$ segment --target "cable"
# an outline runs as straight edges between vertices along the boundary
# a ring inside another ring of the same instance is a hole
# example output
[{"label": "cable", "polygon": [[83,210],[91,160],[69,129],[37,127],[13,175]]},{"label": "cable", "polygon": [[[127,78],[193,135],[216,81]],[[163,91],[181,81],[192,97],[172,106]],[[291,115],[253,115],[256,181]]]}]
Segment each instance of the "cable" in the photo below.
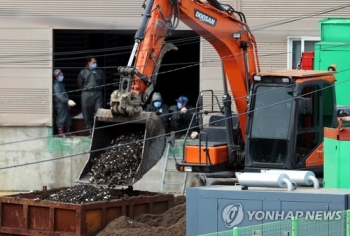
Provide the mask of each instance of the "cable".
[{"label": "cable", "polygon": [[[16,102],[27,100],[36,99],[42,98],[48,96],[55,96],[61,94],[67,94],[84,91],[97,88],[101,88],[120,84],[122,82],[114,82],[112,83],[105,84],[103,85],[95,86],[87,88],[72,90],[65,92],[59,93],[55,93],[51,95],[43,95],[27,98],[23,98],[15,100],[0,102],[0,106],[2,104],[6,104]],[[156,75],[170,73],[176,71],[181,70],[192,67],[197,66],[201,64],[213,62],[219,60],[233,60],[228,57],[232,57],[235,56],[231,54],[225,57],[220,57],[222,58],[207,61],[203,61],[174,69],[156,73]],[[261,57],[277,55],[281,55],[286,54],[293,53],[294,51],[291,52],[275,53],[259,55]],[[350,45],[350,43],[343,43],[345,44],[331,46],[324,48],[322,48],[322,50],[327,49],[339,47],[346,45]],[[239,59],[243,59],[241,58],[234,58],[235,60]],[[236,54],[240,54],[242,53],[238,53]]]},{"label": "cable", "polygon": [[[71,92],[82,91],[80,90],[75,90],[73,91],[69,91]],[[108,84],[110,85],[117,84],[115,83],[111,83],[113,84]],[[172,70],[168,72],[174,71]],[[290,53],[289,51],[288,53]],[[186,68],[185,66],[184,68]],[[164,71],[163,73],[165,73]],[[224,60],[225,60],[225,59],[224,58]]]},{"label": "cable", "polygon": [[338,6],[328,9],[312,13],[308,14],[308,15],[296,17],[291,19],[287,19],[270,23],[259,25],[252,28],[252,30],[256,31],[272,27],[277,26],[282,24],[286,24],[304,19],[322,15],[328,13],[332,12],[346,8],[350,7],[350,4],[346,4],[344,5]]},{"label": "cable", "polygon": [[[311,13],[297,17],[291,18],[293,19],[288,18],[284,20],[281,20],[260,25],[251,28],[251,31],[256,31],[281,25],[286,24],[297,21],[316,16],[318,16],[346,8],[350,6],[350,4],[346,4],[324,10]],[[104,49],[94,49],[92,50],[87,50],[75,51],[67,52],[38,54],[36,54],[42,56],[49,55],[66,55],[86,53],[86,54],[96,52],[105,52],[108,50]],[[203,37],[213,36],[213,38],[217,38],[217,35],[214,36],[210,34],[205,35],[189,37],[184,39],[179,39],[171,41],[171,40],[168,42],[179,42],[193,38],[193,39]],[[134,46],[123,46],[121,47],[117,47],[109,48],[109,50],[117,49],[116,50],[130,49]],[[77,57],[75,58],[70,58],[56,59],[58,60],[77,59],[86,58],[84,57]],[[224,32],[221,34],[226,34],[232,32],[230,31],[226,31],[228,32]],[[117,54],[106,54],[109,55],[119,55]],[[53,60],[44,60],[47,61],[55,61]],[[6,60],[6,57],[0,57],[1,58],[5,58]],[[130,52],[126,52],[124,53],[128,53]],[[22,56],[26,56],[28,55],[24,55]],[[106,55],[101,55],[104,56]],[[34,61],[36,60],[31,60]]]},{"label": "cable", "polygon": [[[127,124],[134,123],[138,121],[147,121],[147,119],[145,117],[144,119],[132,120],[120,123],[119,123],[108,125],[101,127],[95,127],[94,130],[103,129]],[[0,143],[0,146],[3,145],[13,144],[30,141],[34,141],[42,139],[45,139],[53,137],[59,137],[58,133],[57,135],[48,136],[30,139],[23,140],[10,142],[4,143]],[[213,105],[214,104],[208,104],[208,105],[197,107],[195,107],[187,110],[191,111],[200,108],[209,107]],[[73,132],[69,132],[72,134],[79,133],[87,131],[93,130],[93,129],[86,129],[84,130],[75,131]],[[241,99],[246,99],[246,97],[244,95],[243,97],[239,97],[232,99],[235,101]],[[163,115],[160,115],[157,117],[161,117],[169,115],[167,114]],[[276,89],[273,89],[268,92],[275,90]],[[264,93],[266,92],[262,92],[260,93]],[[180,111],[176,112],[179,113]],[[290,86],[292,86],[291,84]]]},{"label": "cable", "polygon": [[[104,126],[102,127],[98,127],[94,128],[95,130],[113,127],[120,125],[131,124],[129,123],[134,123],[141,120],[147,121],[147,119],[138,119],[137,121],[135,120],[131,120],[126,122],[109,125]],[[47,137],[43,137],[37,138],[24,140],[11,142],[5,143],[0,144],[0,146],[3,145],[13,144],[18,143],[29,141],[31,141],[53,137],[54,136],[45,136]],[[252,94],[252,96],[259,94],[264,93],[270,92],[280,88],[276,88],[268,91]],[[240,97],[232,99],[235,101],[241,99],[246,99],[245,95],[244,97]],[[344,70],[336,72],[337,73],[342,73],[348,71],[350,71],[350,68]],[[85,129],[87,130],[82,130],[74,132],[70,132],[73,133],[78,133],[90,130],[92,129]],[[198,107],[194,107],[196,108],[188,109],[189,110],[194,110],[198,109]],[[349,82],[350,80],[350,79],[349,79],[342,82],[341,83]],[[238,115],[247,114],[249,113],[242,113]],[[284,88],[289,86],[293,86],[294,85],[290,85],[283,87]],[[213,105],[212,103],[206,106],[209,106]],[[166,115],[161,115],[157,117],[161,117]],[[207,107],[205,106],[203,106],[199,108]],[[253,112],[256,110],[253,110],[249,112]],[[335,84],[331,85],[334,86],[335,86]],[[280,103],[275,103],[278,104]]]},{"label": "cable", "polygon": [[[4,167],[0,167],[0,170],[8,169],[13,168],[30,165],[37,164],[50,161],[54,161],[67,158],[85,154],[98,152],[108,150],[116,147],[112,146],[111,147],[107,147],[88,151],[89,152],[84,152],[76,154],[73,154],[56,158],[43,160],[34,162],[21,164],[10,166]],[[140,140],[136,140],[131,142],[120,144],[118,144],[118,147],[124,146],[136,143],[137,142],[144,142],[153,139],[158,138],[165,137],[170,134],[168,133],[160,135],[159,135],[147,138]],[[294,97],[289,99],[288,99],[265,106],[258,109],[238,114],[237,115],[239,116],[244,114],[248,115],[247,114],[263,109],[279,104],[295,99]],[[233,118],[233,116],[229,116],[231,117],[225,118],[204,124],[192,127],[193,128],[198,128],[211,123],[215,123],[219,121],[224,121],[224,120]],[[335,86],[335,84],[332,84],[326,88],[322,88],[318,90],[304,94],[305,95],[312,94],[319,91]],[[186,131],[189,129],[183,129],[176,132]],[[347,80],[342,82],[341,83],[350,81],[350,79]]]}]

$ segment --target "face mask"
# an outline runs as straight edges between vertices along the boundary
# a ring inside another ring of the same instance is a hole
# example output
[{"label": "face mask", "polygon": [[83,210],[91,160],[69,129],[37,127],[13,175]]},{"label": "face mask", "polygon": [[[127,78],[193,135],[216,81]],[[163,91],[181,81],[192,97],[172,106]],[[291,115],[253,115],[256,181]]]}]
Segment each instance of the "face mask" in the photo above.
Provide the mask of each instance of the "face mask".
[{"label": "face mask", "polygon": [[64,76],[60,76],[58,79],[59,82],[62,82],[64,80]]},{"label": "face mask", "polygon": [[94,69],[98,66],[96,65],[98,64],[94,63],[92,65],[91,63],[91,68]]},{"label": "face mask", "polygon": [[179,103],[178,101],[177,106],[180,110],[182,107],[182,103]]},{"label": "face mask", "polygon": [[161,102],[159,101],[155,102],[154,103],[154,107],[158,108],[161,107]]}]

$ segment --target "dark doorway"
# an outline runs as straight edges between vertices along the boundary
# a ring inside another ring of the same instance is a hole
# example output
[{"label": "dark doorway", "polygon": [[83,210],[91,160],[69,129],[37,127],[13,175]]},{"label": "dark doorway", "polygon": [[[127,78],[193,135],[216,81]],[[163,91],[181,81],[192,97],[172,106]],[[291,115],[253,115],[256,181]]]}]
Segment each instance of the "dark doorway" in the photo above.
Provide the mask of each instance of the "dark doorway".
[{"label": "dark doorway", "polygon": [[[134,42],[134,37],[136,30],[120,30],[116,31],[94,30],[54,30],[53,35],[53,49],[54,53],[53,58],[53,69],[58,68],[62,70],[65,76],[64,83],[70,98],[75,101],[77,105],[70,110],[71,117],[77,117],[81,112],[80,92],[77,83],[77,77],[81,69],[85,67],[86,63],[86,58],[91,55],[97,58],[98,67],[103,69],[106,75],[106,85],[104,89],[104,108],[109,108],[109,104],[110,94],[118,88],[119,76],[115,74],[118,67],[127,65]],[[175,31],[172,36],[167,39],[168,42],[172,42],[178,47],[178,51],[171,51],[165,54],[162,65],[160,69],[155,90],[161,93],[165,102],[169,105],[174,105],[176,98],[182,95],[188,96],[190,100],[190,104],[194,106],[199,92],[199,66],[200,48],[199,37],[193,31]],[[85,128],[80,119],[79,130]],[[193,65],[185,69],[179,69],[188,65]],[[55,123],[54,130],[56,131]]]},{"label": "dark doorway", "polygon": [[176,105],[175,99],[182,95],[188,96],[190,105],[195,106],[199,93],[199,80],[200,42],[199,35],[191,31],[175,31],[172,36],[168,38],[167,42],[173,43],[178,49],[177,51],[170,51],[165,54],[157,81],[155,91],[161,92],[164,102],[170,105]]}]

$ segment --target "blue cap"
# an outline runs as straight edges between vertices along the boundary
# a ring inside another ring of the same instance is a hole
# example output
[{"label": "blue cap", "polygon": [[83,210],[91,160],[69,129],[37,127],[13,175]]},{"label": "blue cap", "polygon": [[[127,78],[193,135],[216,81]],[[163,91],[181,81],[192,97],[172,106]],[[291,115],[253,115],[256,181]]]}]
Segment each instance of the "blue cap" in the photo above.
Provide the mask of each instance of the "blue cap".
[{"label": "blue cap", "polygon": [[184,103],[184,102],[188,103],[189,100],[188,99],[186,96],[181,96],[177,99],[175,100],[180,103]]}]

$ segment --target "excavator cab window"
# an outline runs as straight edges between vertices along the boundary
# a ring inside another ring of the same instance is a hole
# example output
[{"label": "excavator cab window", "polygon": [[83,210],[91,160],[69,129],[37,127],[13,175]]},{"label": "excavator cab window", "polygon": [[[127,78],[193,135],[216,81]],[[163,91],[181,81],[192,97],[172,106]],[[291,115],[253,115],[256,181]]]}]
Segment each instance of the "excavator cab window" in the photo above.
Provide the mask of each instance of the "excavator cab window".
[{"label": "excavator cab window", "polygon": [[262,84],[257,86],[254,93],[254,99],[253,106],[254,111],[252,114],[252,120],[249,150],[251,156],[254,162],[277,163],[284,163],[287,157],[288,151],[289,126],[292,118],[293,88],[287,85],[266,85]]},{"label": "excavator cab window", "polygon": [[[301,93],[301,97],[308,99],[311,99],[312,107],[312,112],[306,114],[302,114],[299,109],[297,128],[298,131],[296,143],[296,155],[301,159],[305,158],[320,144],[322,137],[320,124],[321,120],[321,115],[322,110],[320,108],[321,104],[321,87],[318,85],[309,85],[302,88]],[[298,100],[299,103],[304,102],[303,100]]]},{"label": "excavator cab window", "polygon": [[283,139],[287,139],[287,138],[291,116],[291,109],[293,100],[292,96],[293,92],[293,88],[286,86],[266,86],[262,85],[257,87],[255,93],[254,110],[253,117],[252,130],[251,137],[258,137]]}]

